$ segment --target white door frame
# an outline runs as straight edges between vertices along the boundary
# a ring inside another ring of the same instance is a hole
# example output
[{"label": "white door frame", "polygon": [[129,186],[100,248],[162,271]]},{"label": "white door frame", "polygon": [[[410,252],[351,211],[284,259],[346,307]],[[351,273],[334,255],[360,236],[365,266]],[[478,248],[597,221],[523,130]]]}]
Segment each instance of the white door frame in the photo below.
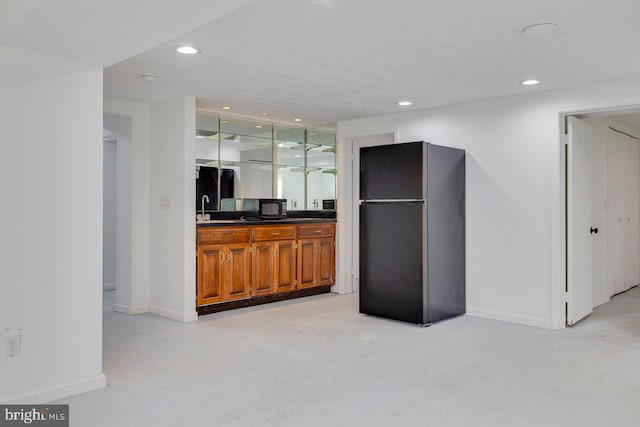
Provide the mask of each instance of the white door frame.
[{"label": "white door frame", "polygon": [[558,244],[553,246],[558,249],[557,253],[552,253],[552,271],[556,272],[555,276],[557,285],[552,288],[552,327],[556,329],[562,329],[566,327],[567,315],[566,311],[567,263],[567,246],[566,242],[567,230],[567,211],[566,207],[567,199],[566,189],[567,167],[565,150],[566,138],[566,122],[568,116],[591,115],[595,117],[606,117],[624,114],[640,113],[640,105],[632,105],[620,106],[610,106],[610,107],[565,111],[559,113],[559,142],[558,146],[559,152],[559,181],[557,189],[559,197],[553,199],[559,201],[559,206],[553,210],[559,213],[557,224],[553,228],[559,231],[556,236]]}]

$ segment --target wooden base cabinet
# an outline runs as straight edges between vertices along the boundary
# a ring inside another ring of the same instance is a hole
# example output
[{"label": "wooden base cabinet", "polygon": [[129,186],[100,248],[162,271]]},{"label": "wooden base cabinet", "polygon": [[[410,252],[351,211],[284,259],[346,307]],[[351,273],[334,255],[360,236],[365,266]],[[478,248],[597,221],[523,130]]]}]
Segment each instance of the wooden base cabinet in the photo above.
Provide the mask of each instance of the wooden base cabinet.
[{"label": "wooden base cabinet", "polygon": [[298,288],[301,289],[319,286],[335,284],[335,228],[334,224],[321,224],[319,225],[311,225],[299,226],[298,235],[298,275],[299,281]]},{"label": "wooden base cabinet", "polygon": [[222,302],[265,296],[321,286],[331,285],[335,283],[335,223],[320,223],[311,225],[261,225],[242,227],[232,227],[228,226],[199,228],[197,232],[197,273],[196,306],[202,306]]},{"label": "wooden base cabinet", "polygon": [[318,248],[318,279],[317,286],[331,285],[335,283],[335,241],[334,236],[330,238],[320,238],[317,240]]},{"label": "wooden base cabinet", "polygon": [[198,247],[197,258],[197,262],[198,266],[197,271],[197,305],[219,302],[223,300],[223,281],[222,274],[224,245],[203,245]]},{"label": "wooden base cabinet", "polygon": [[260,296],[278,292],[286,292],[296,289],[295,266],[295,227],[285,226],[275,227],[255,227],[252,231],[252,296]]},{"label": "wooden base cabinet", "polygon": [[241,229],[226,228],[222,230],[209,229],[202,233],[198,232],[196,305],[204,305],[224,301],[228,301],[246,298],[250,297],[250,257],[249,228]]}]

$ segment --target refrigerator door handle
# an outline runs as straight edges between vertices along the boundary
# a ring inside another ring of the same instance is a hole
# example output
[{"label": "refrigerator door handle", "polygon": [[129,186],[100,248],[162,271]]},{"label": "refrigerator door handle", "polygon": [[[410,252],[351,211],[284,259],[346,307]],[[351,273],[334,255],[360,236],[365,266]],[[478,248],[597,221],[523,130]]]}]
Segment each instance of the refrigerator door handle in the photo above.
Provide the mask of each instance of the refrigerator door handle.
[{"label": "refrigerator door handle", "polygon": [[427,202],[427,199],[375,199],[371,200],[360,200],[360,204],[365,203],[419,203],[423,204]]}]

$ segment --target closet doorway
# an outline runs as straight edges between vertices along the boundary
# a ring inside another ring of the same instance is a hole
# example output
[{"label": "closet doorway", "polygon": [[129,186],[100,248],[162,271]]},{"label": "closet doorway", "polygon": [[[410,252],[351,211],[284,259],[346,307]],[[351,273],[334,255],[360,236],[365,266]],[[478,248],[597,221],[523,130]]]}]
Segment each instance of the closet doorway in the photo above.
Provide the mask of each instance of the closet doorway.
[{"label": "closet doorway", "polygon": [[640,225],[638,221],[640,210],[638,199],[640,191],[640,180],[638,160],[640,157],[639,138],[618,128],[609,125],[607,143],[607,194],[606,207],[608,229],[607,242],[608,265],[607,274],[607,295],[603,295],[603,299],[625,291],[640,283],[639,255],[640,247]]},{"label": "closet doorway", "polygon": [[[567,116],[567,123],[577,123],[586,135],[582,142],[589,145],[585,150],[589,152],[591,168],[586,174],[582,170],[582,175],[591,181],[585,185],[592,190],[587,196],[590,201],[581,205],[581,213],[572,202],[571,184],[576,182],[576,176],[572,176],[571,141],[568,147],[567,208],[567,324],[572,325],[591,312],[592,308],[608,302],[612,296],[625,291],[640,284],[640,110],[636,109],[623,112],[592,113]],[[580,315],[572,317],[572,298],[576,295],[575,301],[589,293],[584,289],[580,292],[580,286],[591,280],[579,280],[580,271],[589,273],[592,283],[589,290],[593,294],[587,297],[591,304],[586,303],[588,311],[583,310]],[[578,247],[580,241],[571,236],[577,231],[589,234],[587,257],[580,259],[583,265],[589,258],[592,262],[588,268],[581,268],[579,264],[573,262],[572,254],[580,253],[584,246]],[[591,224],[584,230],[575,227],[579,220],[588,217]],[[569,125],[568,140],[572,139]],[[591,206],[587,213],[586,206]]]}]

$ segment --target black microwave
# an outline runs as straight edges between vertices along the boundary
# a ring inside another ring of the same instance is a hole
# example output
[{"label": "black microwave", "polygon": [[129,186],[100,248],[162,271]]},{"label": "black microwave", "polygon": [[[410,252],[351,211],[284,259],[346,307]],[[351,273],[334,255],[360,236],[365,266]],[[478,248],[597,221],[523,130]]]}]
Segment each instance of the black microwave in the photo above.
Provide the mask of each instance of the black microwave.
[{"label": "black microwave", "polygon": [[261,219],[279,219],[286,218],[287,214],[287,209],[286,207],[287,203],[287,199],[258,199],[258,217]]},{"label": "black microwave", "polygon": [[323,199],[322,202],[322,209],[325,210],[336,210],[336,199]]}]

